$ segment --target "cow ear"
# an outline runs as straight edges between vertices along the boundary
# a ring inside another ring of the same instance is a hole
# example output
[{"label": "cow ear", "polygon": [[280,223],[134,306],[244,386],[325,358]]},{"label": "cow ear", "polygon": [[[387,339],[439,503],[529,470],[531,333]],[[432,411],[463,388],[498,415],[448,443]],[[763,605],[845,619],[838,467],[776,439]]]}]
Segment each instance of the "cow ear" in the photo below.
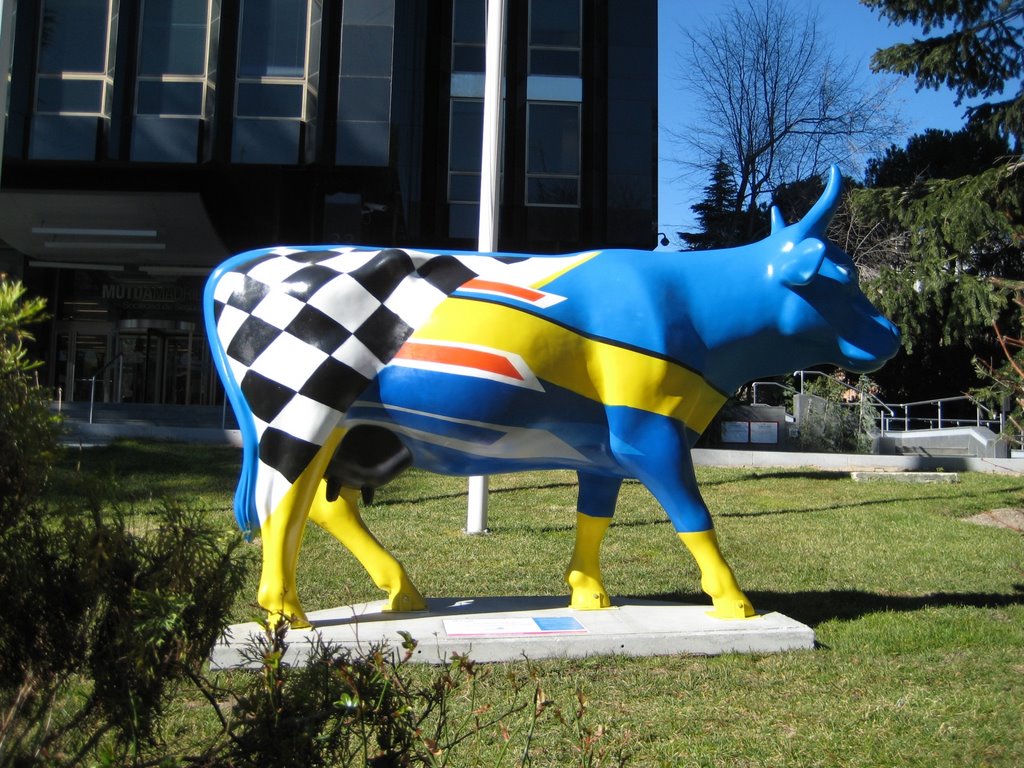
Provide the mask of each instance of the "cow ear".
[{"label": "cow ear", "polygon": [[789,287],[803,286],[809,284],[817,274],[824,260],[826,253],[826,246],[824,242],[815,238],[808,238],[794,245],[791,250],[783,254],[779,260],[777,269],[780,281],[785,285]]}]

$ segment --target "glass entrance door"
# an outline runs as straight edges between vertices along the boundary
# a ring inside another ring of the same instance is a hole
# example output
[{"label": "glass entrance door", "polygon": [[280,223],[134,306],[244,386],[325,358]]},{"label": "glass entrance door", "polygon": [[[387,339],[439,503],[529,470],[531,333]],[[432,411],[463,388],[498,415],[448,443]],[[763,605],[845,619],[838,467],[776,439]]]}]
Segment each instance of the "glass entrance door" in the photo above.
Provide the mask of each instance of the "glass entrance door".
[{"label": "glass entrance door", "polygon": [[70,402],[88,402],[95,386],[95,402],[108,402],[114,395],[116,381],[111,377],[110,356],[110,333],[101,327],[91,327],[96,324],[84,324],[80,327],[73,326],[57,329],[55,337],[54,374],[54,386],[60,390],[60,397]]},{"label": "glass entrance door", "polygon": [[184,405],[206,405],[215,403],[216,389],[212,384],[211,362],[205,337],[193,329],[190,324],[176,323],[159,327],[140,327],[134,324],[119,331],[118,349],[124,355],[123,398],[126,402]]}]

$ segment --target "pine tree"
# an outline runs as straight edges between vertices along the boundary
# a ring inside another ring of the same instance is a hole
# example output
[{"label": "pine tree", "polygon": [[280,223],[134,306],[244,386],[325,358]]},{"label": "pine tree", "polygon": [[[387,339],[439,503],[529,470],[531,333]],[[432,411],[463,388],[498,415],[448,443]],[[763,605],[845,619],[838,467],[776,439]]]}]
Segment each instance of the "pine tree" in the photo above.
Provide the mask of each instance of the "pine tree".
[{"label": "pine tree", "polygon": [[[967,109],[968,130],[944,136],[932,131],[911,139],[904,150],[893,148],[869,168],[868,182],[876,186],[850,193],[852,217],[864,235],[860,251],[884,255],[870,265],[878,275],[871,288],[877,303],[901,328],[907,353],[881,372],[878,378],[889,393],[913,399],[961,392],[977,384],[971,358],[1000,354],[991,334],[992,323],[1020,322],[1006,311],[1005,280],[1024,278],[1024,158],[1020,156],[1022,95],[1003,100],[1000,94],[1007,83],[1024,75],[1022,49],[1023,0],[861,0],[892,22],[919,24],[930,37],[876,51],[874,68],[913,76],[920,87],[950,87],[957,100],[981,97],[990,100]],[[996,145],[980,137],[982,127],[1003,140]],[[934,392],[938,381],[946,391]]]},{"label": "pine tree", "polygon": [[[860,0],[863,4],[877,11],[892,23],[920,25],[927,37],[879,50],[873,57],[872,64],[875,71],[887,71],[913,77],[920,87],[936,89],[945,86],[957,94],[957,103],[966,98],[981,98],[987,101],[966,110],[969,122],[986,126],[994,133],[1016,142],[1016,151],[1020,153],[1020,142],[1024,136],[1024,84],[1020,80],[1024,63],[1024,1],[1015,0]],[[1002,98],[1003,92],[1016,79],[1017,94]]]},{"label": "pine tree", "polygon": [[732,169],[720,154],[712,174],[711,181],[704,189],[704,196],[701,201],[690,207],[696,215],[700,228],[699,232],[678,232],[678,237],[687,244],[689,250],[703,250],[728,247],[739,245],[744,230],[741,226],[743,211],[737,212],[737,207],[743,203],[738,198],[738,192]]}]

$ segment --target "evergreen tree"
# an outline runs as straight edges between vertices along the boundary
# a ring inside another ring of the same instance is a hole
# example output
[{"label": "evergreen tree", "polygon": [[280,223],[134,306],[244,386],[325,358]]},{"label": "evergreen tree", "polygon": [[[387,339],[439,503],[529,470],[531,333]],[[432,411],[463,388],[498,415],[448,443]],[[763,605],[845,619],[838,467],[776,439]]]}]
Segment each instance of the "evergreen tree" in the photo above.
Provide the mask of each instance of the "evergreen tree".
[{"label": "evergreen tree", "polygon": [[[962,392],[977,384],[971,359],[997,353],[990,324],[1005,321],[1006,298],[998,280],[1024,277],[1024,159],[1020,155],[1020,93],[1015,98],[989,101],[968,109],[969,129],[952,135],[931,131],[911,139],[904,150],[892,148],[869,168],[868,181],[873,187],[850,193],[851,216],[863,236],[854,255],[863,264],[863,253],[873,253],[875,302],[901,327],[908,356],[895,359],[877,377],[891,396],[914,399]],[[948,86],[958,99],[999,97],[1006,83],[1024,74],[1021,39],[1024,4],[1021,0],[975,0],[967,3],[944,0],[861,0],[891,21],[920,24],[931,37],[877,51],[873,59],[875,68],[914,76],[920,87]],[[982,126],[1004,141],[995,142],[980,135]]]},{"label": "evergreen tree", "polygon": [[910,138],[905,147],[891,146],[881,157],[870,160],[867,165],[864,182],[868,188],[900,186],[904,187],[931,179],[952,179],[976,173],[980,170],[991,168],[1010,154],[1010,149],[1005,139],[992,136],[985,132],[968,127],[956,132],[945,130],[929,129]]},{"label": "evergreen tree", "polygon": [[690,208],[697,214],[700,232],[677,232],[678,237],[686,243],[688,250],[703,250],[729,247],[741,244],[741,238],[745,230],[741,221],[743,215],[742,210],[736,210],[742,206],[742,200],[738,200],[738,192],[731,168],[720,154],[712,174],[711,181],[704,189],[704,198]]},{"label": "evergreen tree", "polygon": [[[945,86],[957,94],[957,104],[965,98],[986,100],[965,110],[970,123],[987,126],[993,133],[1015,141],[1018,154],[1024,131],[1024,84],[1021,79],[1024,57],[1024,1],[1016,0],[862,0],[862,4],[876,10],[892,23],[920,25],[927,37],[879,50],[872,58],[873,69],[914,77],[920,87],[936,89]],[[1017,93],[1004,96],[1004,91],[1016,79]]]}]

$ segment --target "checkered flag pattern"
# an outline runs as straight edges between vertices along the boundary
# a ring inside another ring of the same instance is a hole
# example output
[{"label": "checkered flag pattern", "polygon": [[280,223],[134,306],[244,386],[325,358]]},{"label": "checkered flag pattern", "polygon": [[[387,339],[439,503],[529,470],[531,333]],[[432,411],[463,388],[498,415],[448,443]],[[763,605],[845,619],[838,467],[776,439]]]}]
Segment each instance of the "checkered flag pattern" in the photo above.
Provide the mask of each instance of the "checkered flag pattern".
[{"label": "checkered flag pattern", "polygon": [[234,381],[251,413],[257,444],[256,473],[243,472],[243,481],[255,484],[236,499],[248,498],[248,510],[235,509],[239,520],[262,524],[340,422],[346,410],[412,334],[447,296],[478,274],[466,264],[481,261],[480,255],[471,259],[396,249],[364,250],[353,248],[276,248],[236,262],[212,286],[213,310],[217,336],[230,370],[220,372]]}]

